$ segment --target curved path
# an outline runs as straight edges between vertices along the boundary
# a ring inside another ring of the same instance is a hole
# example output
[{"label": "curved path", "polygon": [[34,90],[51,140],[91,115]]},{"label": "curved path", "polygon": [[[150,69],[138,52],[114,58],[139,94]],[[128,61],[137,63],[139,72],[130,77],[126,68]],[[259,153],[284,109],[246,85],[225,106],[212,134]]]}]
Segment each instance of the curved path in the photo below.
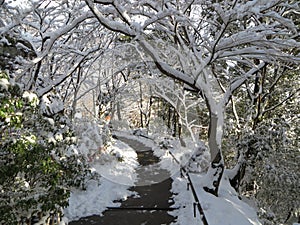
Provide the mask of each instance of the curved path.
[{"label": "curved path", "polygon": [[119,136],[118,139],[124,142],[137,151],[139,166],[136,171],[138,175],[138,181],[136,182],[136,186],[130,188],[131,191],[135,191],[139,197],[130,197],[126,200],[122,202],[120,207],[116,208],[110,208],[103,213],[103,216],[92,216],[81,219],[77,221],[70,222],[69,225],[149,225],[167,225],[172,223],[175,219],[174,217],[168,214],[168,210],[172,210],[170,207],[173,202],[172,198],[172,194],[170,191],[172,183],[172,180],[168,171],[160,168],[157,163],[159,160],[153,153],[152,149],[138,141]]}]

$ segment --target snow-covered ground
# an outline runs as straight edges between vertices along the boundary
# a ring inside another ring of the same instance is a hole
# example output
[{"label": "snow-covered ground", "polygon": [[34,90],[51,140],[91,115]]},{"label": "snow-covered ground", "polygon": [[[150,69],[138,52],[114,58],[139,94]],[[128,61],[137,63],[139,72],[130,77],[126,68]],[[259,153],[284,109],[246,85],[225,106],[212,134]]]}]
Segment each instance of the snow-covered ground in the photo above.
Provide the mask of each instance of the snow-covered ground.
[{"label": "snow-covered ground", "polygon": [[70,197],[69,202],[69,206],[64,211],[65,217],[62,219],[66,222],[70,221],[77,220],[82,217],[85,217],[93,215],[101,215],[103,211],[105,211],[107,206],[119,206],[121,203],[114,203],[113,200],[124,199],[124,201],[127,197],[133,194],[132,192],[128,190],[128,185],[123,185],[117,184],[108,180],[102,177],[99,182],[95,181],[91,181],[89,182],[85,191],[79,190],[73,191]]},{"label": "snow-covered ground", "polygon": [[[228,180],[224,179],[222,180],[219,192],[219,197],[216,197],[204,191],[203,188],[205,179],[204,175],[196,174],[190,174],[191,179],[196,191],[198,197],[209,225],[261,225],[261,224],[257,217],[255,210],[247,204],[239,199],[234,189],[229,184]],[[198,210],[196,208],[196,217],[194,217],[194,208],[193,204],[195,201],[191,191],[187,189],[187,179],[178,176],[174,178],[172,189],[173,193],[179,193],[174,197],[175,203],[175,207],[180,207],[181,210],[170,212],[170,214],[178,217],[177,221],[171,225],[196,224],[202,224]]]},{"label": "snow-covered ground", "polygon": [[[180,166],[175,161],[169,152],[170,151],[175,157],[180,162],[181,166],[198,167],[199,165],[188,165],[189,161],[197,152],[201,148],[205,148],[202,146],[195,146],[189,141],[185,140],[185,146],[182,146],[178,140],[167,140],[156,138],[154,143],[153,140],[139,136],[133,136],[129,134],[119,132],[118,135],[137,140],[143,143],[154,150],[154,154],[159,157],[161,161],[159,163],[162,168],[169,170],[174,181],[172,185],[172,192],[175,193],[174,198],[175,203],[174,207],[179,207],[179,210],[171,211],[169,213],[178,219],[171,225],[202,224],[198,209],[196,209],[196,217],[194,217],[194,204],[195,200],[190,187],[187,191],[187,179],[180,176]],[[198,197],[204,210],[209,225],[261,225],[261,224],[257,217],[255,209],[251,207],[246,203],[239,199],[237,193],[230,185],[225,175],[223,177],[219,191],[219,197],[216,197],[204,191],[202,187],[205,185],[205,176],[203,173],[196,174],[192,173],[190,176],[194,185]],[[195,164],[200,163],[201,168],[206,167],[209,159],[207,152],[203,152],[200,161],[198,160]],[[166,149],[159,147],[162,143],[166,145]]]},{"label": "snow-covered ground", "polygon": [[106,207],[113,206],[115,207],[120,205],[120,203],[115,203],[112,201],[121,199],[124,200],[128,197],[136,194],[128,190],[129,187],[134,185],[136,178],[135,169],[138,165],[136,152],[123,142],[117,140],[109,147],[99,155],[96,156],[92,164],[92,169],[102,176],[99,181],[92,180],[88,182],[86,190],[74,190],[71,194],[69,201],[69,206],[64,210],[65,216],[63,219],[65,223],[84,217],[92,215],[101,215],[106,209]]},{"label": "snow-covered ground", "polygon": [[[118,140],[114,140],[112,145],[103,152],[98,158],[94,158],[93,169],[98,172],[102,176],[99,182],[90,180],[85,191],[77,190],[73,191],[69,201],[70,205],[65,210],[65,222],[96,214],[100,216],[107,206],[117,206],[121,203],[114,203],[114,200],[125,199],[134,194],[127,189],[134,184],[137,178],[135,171],[138,165],[136,152],[127,145]],[[197,174],[190,174],[193,183],[208,221],[209,225],[261,225],[257,217],[254,209],[244,202],[239,199],[235,191],[229,184],[225,176],[221,183],[220,192],[220,196],[216,197],[205,192],[202,187],[205,181],[205,175]],[[180,176],[179,166],[173,159],[166,149],[159,147],[159,143],[152,140],[138,136],[134,136],[129,133],[119,131],[116,135],[137,140],[154,150],[155,155],[159,156],[161,160],[160,166],[167,169],[171,172],[173,180],[172,189],[174,196],[175,205],[172,207],[181,207],[177,210],[168,212],[177,218],[176,222],[171,224],[175,225],[202,224],[198,210],[194,218],[194,207],[193,205],[195,201],[191,191],[187,189],[187,179]],[[171,142],[169,148],[182,165],[186,164],[193,154],[192,146],[183,147],[176,141]]]},{"label": "snow-covered ground", "polygon": [[[192,142],[186,141],[186,146],[182,146],[178,139],[173,139],[161,137],[152,138],[152,137],[147,138],[143,136],[137,135],[132,135],[131,133],[122,131],[123,132],[114,132],[118,136],[124,137],[136,140],[142,143],[146,146],[152,148],[154,155],[160,158],[159,166],[163,169],[168,170],[172,176],[180,171],[180,166],[185,166],[189,163],[191,158],[194,154],[197,148]],[[180,163],[179,165],[175,160],[170,153],[171,152]]]},{"label": "snow-covered ground", "polygon": [[170,210],[169,214],[177,218],[176,222],[172,223],[172,225],[197,224],[202,224],[198,211],[196,217],[194,217],[194,211],[193,204],[195,201],[192,194],[188,189],[187,191],[187,180],[179,175],[178,173],[177,176],[173,177],[172,192],[177,194],[175,195],[174,196],[174,201],[175,203],[173,207],[179,207],[179,210],[171,211]]},{"label": "snow-covered ground", "polygon": [[133,186],[137,178],[137,174],[135,173],[135,169],[140,165],[137,161],[137,155],[135,151],[130,147],[126,144],[118,140],[112,142],[112,146],[110,146],[101,153],[100,155],[96,156],[92,165],[94,170],[96,170],[100,175],[109,180],[115,183],[129,186]]}]

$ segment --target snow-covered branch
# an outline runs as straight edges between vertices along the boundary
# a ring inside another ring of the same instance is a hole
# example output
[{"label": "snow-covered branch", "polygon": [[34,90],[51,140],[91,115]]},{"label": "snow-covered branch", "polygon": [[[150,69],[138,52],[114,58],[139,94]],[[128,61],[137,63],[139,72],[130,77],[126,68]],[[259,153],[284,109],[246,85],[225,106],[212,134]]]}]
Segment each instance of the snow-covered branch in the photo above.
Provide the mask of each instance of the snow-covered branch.
[{"label": "snow-covered branch", "polygon": [[247,79],[248,79],[265,66],[265,62],[261,62],[260,64],[250,70],[241,77],[238,78],[231,83],[229,88],[228,88],[224,94],[224,98],[223,101],[224,105],[227,105],[234,91],[236,91],[240,86],[244,84]]},{"label": "snow-covered branch", "polygon": [[38,55],[38,57],[31,61],[35,64],[44,59],[43,58],[49,53],[49,52],[53,45],[55,41],[63,35],[69,32],[73,29],[79,24],[87,19],[92,18],[92,13],[86,13],[86,14],[79,17],[75,19],[71,23],[56,31],[48,34],[46,33],[44,38],[49,40],[45,49],[42,53]]},{"label": "snow-covered branch", "polygon": [[[98,20],[102,25],[110,30],[117,32],[119,32],[129,36],[134,36],[137,34],[127,25],[129,24],[123,24],[123,23],[112,20],[111,20],[106,17],[102,13],[91,0],[85,0],[86,3]],[[107,1],[104,2],[107,3]],[[99,3],[98,1],[97,3]]]}]

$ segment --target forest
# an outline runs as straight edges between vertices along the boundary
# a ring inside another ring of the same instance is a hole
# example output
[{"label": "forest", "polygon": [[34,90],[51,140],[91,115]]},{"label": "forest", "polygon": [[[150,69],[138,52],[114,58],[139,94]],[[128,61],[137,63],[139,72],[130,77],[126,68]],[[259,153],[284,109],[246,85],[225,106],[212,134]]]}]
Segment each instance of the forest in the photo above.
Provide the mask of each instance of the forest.
[{"label": "forest", "polygon": [[[102,176],[90,168],[96,157],[101,157],[102,151],[114,145],[114,132],[127,131],[150,137],[190,143],[190,150],[200,148],[205,152],[205,164],[203,155],[192,159],[197,163],[196,172],[205,174],[205,183],[201,189],[217,198],[222,197],[221,184],[225,178],[238,197],[253,207],[262,224],[300,224],[300,151],[299,147],[300,125],[299,115],[300,71],[300,2],[296,0],[84,0],[29,0],[19,1],[1,0],[0,5],[0,225],[32,224],[32,218],[59,217],[70,204],[69,198],[75,190],[84,190],[90,180],[97,180]],[[104,160],[116,160],[122,163],[125,159],[114,153]]]}]

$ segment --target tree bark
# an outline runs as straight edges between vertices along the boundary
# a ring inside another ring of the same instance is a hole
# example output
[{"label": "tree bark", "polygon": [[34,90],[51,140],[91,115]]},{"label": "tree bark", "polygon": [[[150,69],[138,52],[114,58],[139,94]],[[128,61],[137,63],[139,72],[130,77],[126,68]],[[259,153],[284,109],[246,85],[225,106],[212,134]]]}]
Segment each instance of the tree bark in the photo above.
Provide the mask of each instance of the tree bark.
[{"label": "tree bark", "polygon": [[246,166],[246,162],[242,153],[241,153],[238,159],[238,161],[236,165],[231,171],[228,175],[230,184],[236,191],[238,193],[239,193],[239,189],[241,182],[243,179],[245,174]]},{"label": "tree bark", "polygon": [[204,187],[204,190],[218,197],[218,193],[220,184],[224,171],[224,162],[221,150],[221,142],[222,135],[223,123],[222,119],[223,115],[219,115],[215,113],[210,112],[210,122],[208,136],[210,153],[211,155],[211,164],[209,169],[208,170],[207,175],[209,178],[209,182],[211,182]]},{"label": "tree bark", "polygon": [[121,109],[120,103],[118,100],[116,104],[117,114],[118,120],[121,121],[122,120]]},{"label": "tree bark", "polygon": [[153,102],[153,98],[154,97],[150,96],[149,103],[147,109],[148,109],[147,112],[146,124],[146,128],[149,129],[149,127],[151,116]]},{"label": "tree bark", "polygon": [[144,124],[143,119],[143,99],[142,86],[141,82],[139,82],[140,100],[140,125],[143,129],[144,126],[142,125]]}]

